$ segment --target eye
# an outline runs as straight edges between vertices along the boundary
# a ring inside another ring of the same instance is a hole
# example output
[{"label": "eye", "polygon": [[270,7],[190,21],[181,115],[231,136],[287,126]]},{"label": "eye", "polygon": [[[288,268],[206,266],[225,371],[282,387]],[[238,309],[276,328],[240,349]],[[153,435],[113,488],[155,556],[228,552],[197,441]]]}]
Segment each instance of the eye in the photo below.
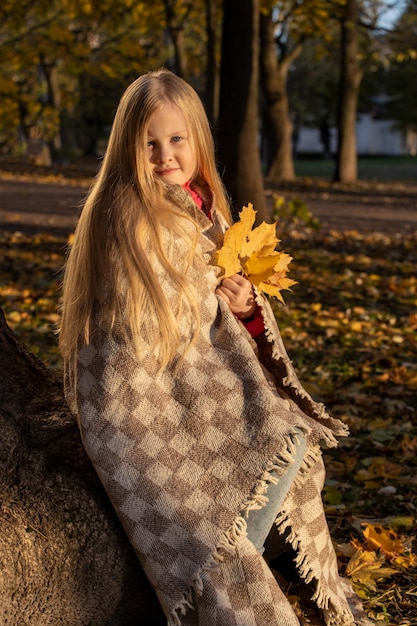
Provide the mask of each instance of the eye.
[{"label": "eye", "polygon": [[147,146],[150,147],[154,146],[155,145],[155,141],[151,140],[150,139],[147,143]]},{"label": "eye", "polygon": [[171,140],[171,141],[175,143],[180,142],[183,138],[180,136],[173,136]]}]

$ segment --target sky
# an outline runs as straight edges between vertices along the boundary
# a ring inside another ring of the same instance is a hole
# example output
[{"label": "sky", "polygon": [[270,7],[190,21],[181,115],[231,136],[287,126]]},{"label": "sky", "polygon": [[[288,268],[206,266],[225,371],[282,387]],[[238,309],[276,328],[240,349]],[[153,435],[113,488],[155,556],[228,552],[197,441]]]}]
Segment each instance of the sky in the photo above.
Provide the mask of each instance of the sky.
[{"label": "sky", "polygon": [[386,28],[390,28],[402,12],[407,4],[407,0],[387,0],[383,3],[388,6],[395,5],[385,12],[383,17],[380,21],[380,25]]}]

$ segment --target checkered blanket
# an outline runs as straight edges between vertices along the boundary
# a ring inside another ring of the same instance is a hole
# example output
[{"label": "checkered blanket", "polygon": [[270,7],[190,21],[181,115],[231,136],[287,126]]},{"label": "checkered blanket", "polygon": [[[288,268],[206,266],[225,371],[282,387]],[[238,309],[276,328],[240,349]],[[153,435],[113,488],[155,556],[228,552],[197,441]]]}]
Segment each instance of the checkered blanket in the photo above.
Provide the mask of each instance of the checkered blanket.
[{"label": "checkered blanket", "polygon": [[[269,302],[258,296],[266,326],[264,345],[259,348],[215,292],[218,271],[210,263],[214,249],[221,243],[223,225],[214,210],[210,222],[178,189],[174,200],[201,225],[200,245],[204,258],[187,270],[188,281],[201,301],[199,337],[182,359],[176,358],[171,365],[160,371],[153,340],[158,327],[150,310],[138,357],[117,324],[111,332],[97,326],[91,343],[80,348],[77,363],[66,363],[66,394],[79,422],[84,445],[165,612],[169,625],[243,626],[298,625],[298,621],[265,562],[246,537],[245,512],[264,506],[271,469],[283,475],[294,457],[299,429],[308,435],[308,452],[276,523],[297,551],[297,566],[303,579],[316,581],[315,601],[326,613],[328,624],[342,626],[353,623],[339,580],[336,561],[322,506],[320,493],[323,481],[320,446],[337,446],[336,436],[347,434],[344,424],[328,416],[323,406],[314,402],[299,382],[281,340]],[[154,256],[154,266],[175,313],[179,304],[170,279]],[[186,243],[166,230],[166,250],[180,265]],[[187,311],[181,311],[180,330],[185,343],[191,333]],[[70,385],[75,370],[77,385]]]}]

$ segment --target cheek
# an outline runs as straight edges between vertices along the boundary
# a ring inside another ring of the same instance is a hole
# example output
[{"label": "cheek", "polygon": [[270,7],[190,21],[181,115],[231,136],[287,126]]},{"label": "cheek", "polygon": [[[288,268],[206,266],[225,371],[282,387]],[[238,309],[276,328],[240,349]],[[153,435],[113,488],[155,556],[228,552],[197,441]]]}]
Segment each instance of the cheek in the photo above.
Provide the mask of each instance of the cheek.
[{"label": "cheek", "polygon": [[188,140],[186,148],[187,157],[187,161],[191,164],[197,165],[197,159],[195,147],[195,144],[192,138]]},{"label": "cheek", "polygon": [[188,157],[188,162],[190,167],[194,169],[194,170],[197,169],[197,158],[194,151],[190,150]]},{"label": "cheek", "polygon": [[141,161],[140,165],[142,169],[143,174],[146,176],[153,176],[153,171],[155,167],[151,160],[151,153],[147,151],[146,150],[144,157]]},{"label": "cheek", "polygon": [[147,159],[149,163],[153,166],[155,161],[155,154],[153,148],[147,146],[145,154],[147,154]]}]

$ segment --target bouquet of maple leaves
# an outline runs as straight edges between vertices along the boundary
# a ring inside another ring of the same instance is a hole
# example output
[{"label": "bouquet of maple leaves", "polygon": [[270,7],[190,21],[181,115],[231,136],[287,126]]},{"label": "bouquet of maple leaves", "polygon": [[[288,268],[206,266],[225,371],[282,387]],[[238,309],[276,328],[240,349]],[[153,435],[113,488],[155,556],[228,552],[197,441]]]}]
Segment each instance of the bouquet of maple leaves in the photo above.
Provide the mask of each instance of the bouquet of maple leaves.
[{"label": "bouquet of maple leaves", "polygon": [[240,220],[235,223],[226,231],[222,247],[215,255],[215,262],[223,270],[222,279],[226,278],[236,273],[242,274],[260,291],[277,298],[284,304],[281,290],[288,290],[297,282],[286,277],[292,257],[284,252],[275,250],[280,241],[276,236],[276,223],[268,224],[264,222],[253,229],[256,213],[252,204],[248,203],[239,214]]}]

